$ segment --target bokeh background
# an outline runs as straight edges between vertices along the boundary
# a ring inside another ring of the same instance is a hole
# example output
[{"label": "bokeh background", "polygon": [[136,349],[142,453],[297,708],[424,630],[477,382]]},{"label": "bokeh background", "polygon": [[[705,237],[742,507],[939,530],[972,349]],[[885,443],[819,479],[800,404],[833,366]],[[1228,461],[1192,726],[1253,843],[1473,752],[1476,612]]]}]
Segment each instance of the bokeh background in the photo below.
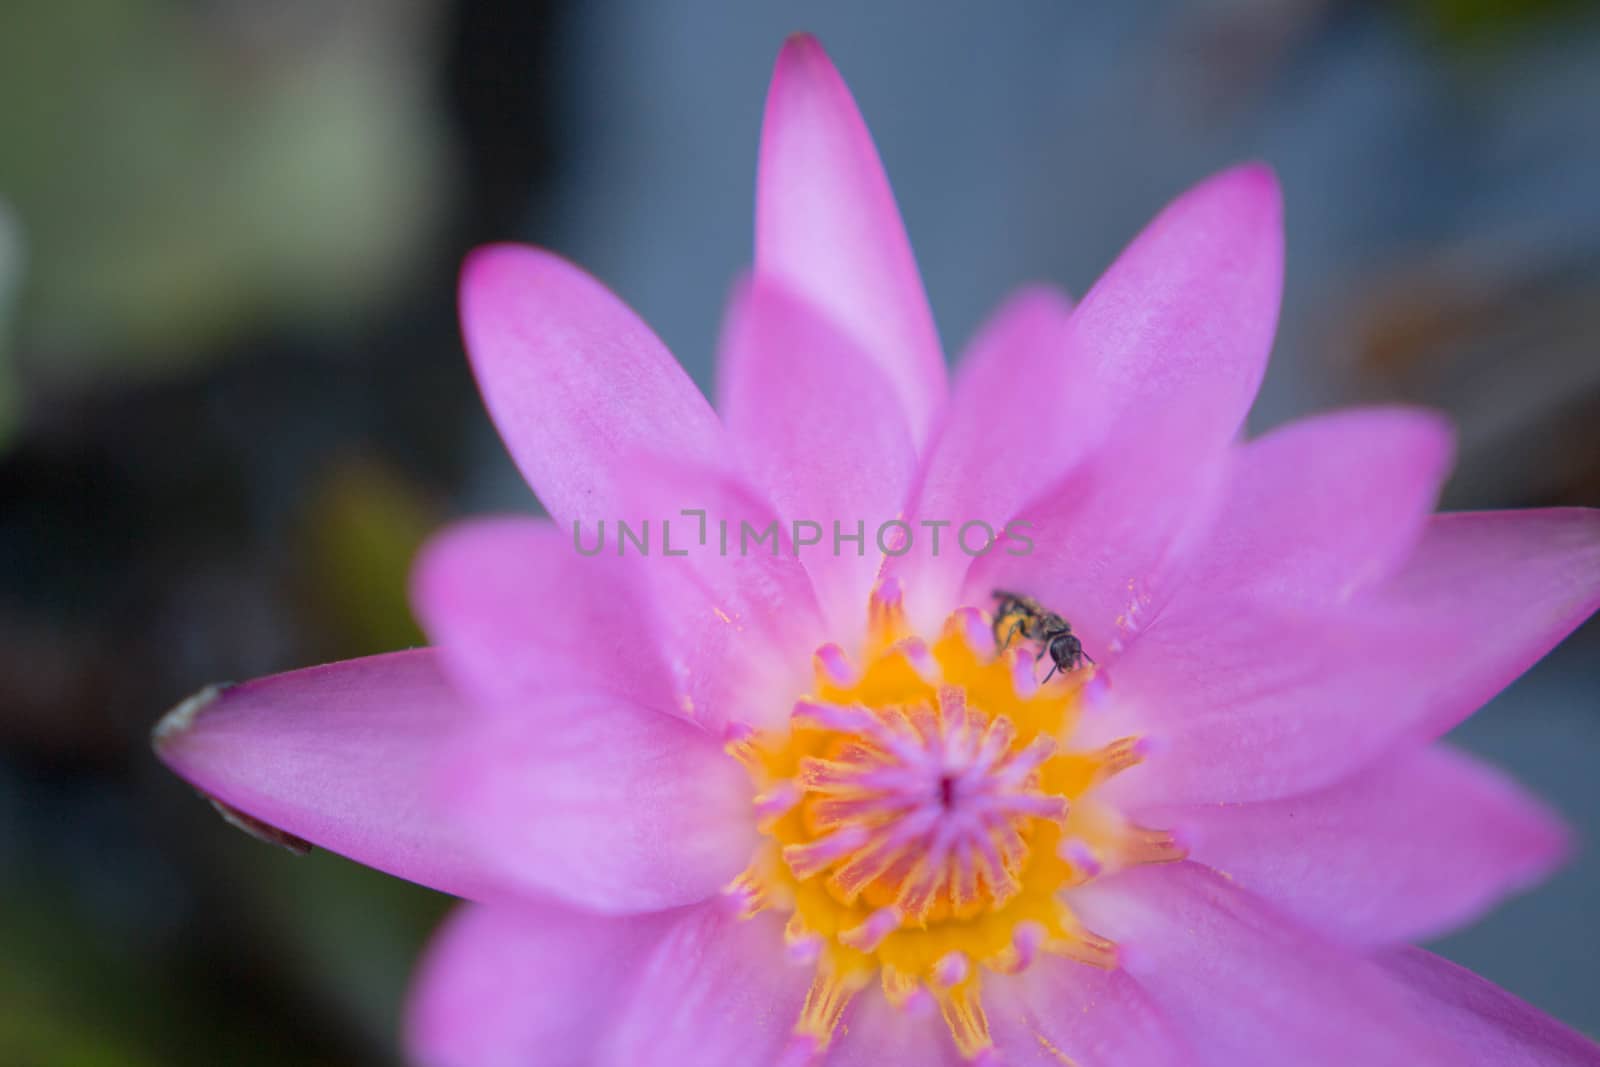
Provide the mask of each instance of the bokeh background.
[{"label": "bokeh background", "polygon": [[[1406,400],[1440,406],[1460,421],[1463,456],[1446,498],[1453,508],[1600,502],[1600,10],[1553,0],[1216,0],[1210,3],[782,3],[513,0],[6,0],[0,7],[0,1065],[391,1064],[408,964],[448,900],[319,853],[299,860],[234,832],[150,756],[146,733],[162,711],[202,685],[418,643],[403,595],[408,558],[427,533],[457,513],[534,507],[480,410],[454,325],[454,273],[465,250],[488,239],[532,239],[584,262],[650,320],[704,386],[722,297],[748,257],[758,122],[769,66],[786,32],[816,30],[848,76],[879,140],[951,352],[1009,287],[1039,277],[1082,290],[1165,199],[1225,163],[1256,156],[1277,166],[1287,187],[1288,283],[1283,326],[1254,427],[1354,400]],[[1590,844],[1566,872],[1438,948],[1579,1027],[1600,1034],[1600,630],[1591,624],[1458,733],[1460,742],[1496,760],[1565,810]]]}]

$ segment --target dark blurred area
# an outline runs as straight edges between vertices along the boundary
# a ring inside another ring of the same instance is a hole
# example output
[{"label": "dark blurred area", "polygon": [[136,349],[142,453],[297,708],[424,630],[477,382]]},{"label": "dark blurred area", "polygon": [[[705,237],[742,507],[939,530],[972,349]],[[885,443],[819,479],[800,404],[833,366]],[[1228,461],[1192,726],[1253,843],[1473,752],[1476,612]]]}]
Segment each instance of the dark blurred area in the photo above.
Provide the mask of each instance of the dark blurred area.
[{"label": "dark blurred area", "polygon": [[[1080,293],[1166,198],[1229,161],[1260,156],[1280,169],[1288,195],[1288,290],[1275,362],[1253,419],[1257,429],[1337,404],[1398,399],[1441,407],[1459,421],[1463,455],[1445,502],[1453,508],[1600,503],[1600,10],[1578,2],[1227,0],[1205,5],[834,3],[800,6],[610,0],[9,0],[0,10],[0,1064],[390,1064],[409,964],[448,900],[320,853],[300,860],[235,833],[151,757],[146,734],[159,713],[202,685],[419,643],[404,597],[410,553],[452,515],[533,507],[482,414],[455,329],[455,270],[468,247],[491,239],[530,239],[574,257],[615,286],[707,386],[721,299],[748,255],[758,121],[769,66],[785,33],[817,31],[857,93],[895,184],[950,352],[1013,284],[1043,276]],[[1592,624],[1459,733],[1565,811],[1591,845],[1556,881],[1438,948],[1581,1028],[1600,1033],[1600,859],[1600,634]]]}]

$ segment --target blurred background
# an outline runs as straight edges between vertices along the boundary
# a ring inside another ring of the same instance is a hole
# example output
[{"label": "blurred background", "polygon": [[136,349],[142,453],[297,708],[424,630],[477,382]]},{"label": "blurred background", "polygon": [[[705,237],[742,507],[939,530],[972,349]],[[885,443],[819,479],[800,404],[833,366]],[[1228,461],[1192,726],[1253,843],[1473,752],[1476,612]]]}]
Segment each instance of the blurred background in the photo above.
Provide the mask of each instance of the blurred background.
[{"label": "blurred background", "polygon": [[[619,290],[707,386],[720,303],[749,252],[758,123],[767,74],[784,34],[818,32],[856,91],[894,180],[949,351],[1014,284],[1045,277],[1080,293],[1165,200],[1226,163],[1257,156],[1277,166],[1288,192],[1288,284],[1284,321],[1254,428],[1341,403],[1389,399],[1437,405],[1459,420],[1463,448],[1448,507],[1600,504],[1600,18],[1596,4],[1553,0],[1229,0],[1184,4],[845,2],[802,5],[618,0],[8,0],[0,8],[0,1065],[390,1064],[407,969],[448,900],[320,853],[299,860],[232,831],[150,755],[146,733],[162,711],[202,685],[419,643],[404,600],[406,566],[419,541],[454,514],[534,507],[481,411],[454,325],[454,274],[465,250],[489,239],[528,239],[571,255]],[[1558,879],[1436,947],[1575,1025],[1600,1034],[1600,706],[1600,630],[1591,624],[1460,732],[1460,742],[1494,759],[1566,811],[1590,845]]]}]

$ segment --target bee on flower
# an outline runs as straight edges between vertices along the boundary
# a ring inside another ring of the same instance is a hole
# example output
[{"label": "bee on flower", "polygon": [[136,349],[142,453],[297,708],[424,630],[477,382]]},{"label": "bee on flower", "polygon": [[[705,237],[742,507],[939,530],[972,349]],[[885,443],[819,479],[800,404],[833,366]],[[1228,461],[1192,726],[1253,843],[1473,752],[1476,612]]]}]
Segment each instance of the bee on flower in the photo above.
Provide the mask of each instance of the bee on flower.
[{"label": "bee on flower", "polygon": [[1004,651],[1016,637],[1035,642],[1040,646],[1035,662],[1048,655],[1053,664],[1042,681],[1047,682],[1058,672],[1070,673],[1080,668],[1085,662],[1093,664],[1093,659],[1084,652],[1081,641],[1073,634],[1071,624],[1059,614],[1046,609],[1031,597],[996,589],[991,595],[998,602],[992,627],[1000,651]]}]

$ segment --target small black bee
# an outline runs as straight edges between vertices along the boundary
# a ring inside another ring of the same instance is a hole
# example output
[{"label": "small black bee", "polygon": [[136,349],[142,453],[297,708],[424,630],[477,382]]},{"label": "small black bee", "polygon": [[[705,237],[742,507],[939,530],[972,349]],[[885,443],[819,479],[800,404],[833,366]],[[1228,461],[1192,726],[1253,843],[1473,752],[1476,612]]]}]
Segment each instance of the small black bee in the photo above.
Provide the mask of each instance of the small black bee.
[{"label": "small black bee", "polygon": [[1004,651],[1014,636],[1038,642],[1040,647],[1035,663],[1048,654],[1054,664],[1043,680],[1047,682],[1058,671],[1068,673],[1079,668],[1086,661],[1091,664],[1095,662],[1084,650],[1078,637],[1073,634],[1070,623],[1058,614],[1047,610],[1037,601],[1027,596],[1002,590],[994,590],[992,594],[998,603],[993,626],[998,651]]}]

